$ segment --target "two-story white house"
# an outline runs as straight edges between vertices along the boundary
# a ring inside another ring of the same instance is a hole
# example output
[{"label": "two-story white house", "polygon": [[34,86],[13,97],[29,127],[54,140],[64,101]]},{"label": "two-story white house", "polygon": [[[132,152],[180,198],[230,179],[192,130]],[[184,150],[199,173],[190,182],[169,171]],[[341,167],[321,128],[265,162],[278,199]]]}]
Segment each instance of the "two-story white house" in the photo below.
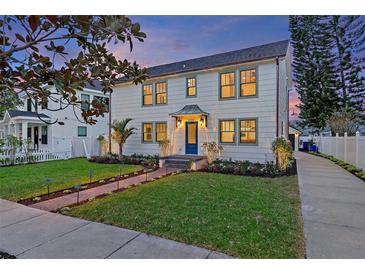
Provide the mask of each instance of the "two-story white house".
[{"label": "two-story white house", "polygon": [[170,142],[172,155],[203,155],[201,144],[208,141],[214,141],[223,145],[224,151],[221,157],[226,158],[264,162],[275,159],[271,149],[271,143],[276,137],[281,136],[288,138],[288,91],[291,85],[290,56],[289,41],[285,40],[268,44],[153,67],[148,68],[150,78],[142,85],[134,85],[131,81],[123,80],[114,88],[111,101],[112,115],[112,120],[119,120],[125,118],[134,118],[130,125],[137,128],[137,134],[132,135],[127,141],[124,148],[124,153],[128,155],[133,153],[154,154],[159,154],[159,141],[167,138]]},{"label": "two-story white house", "polygon": [[[21,96],[23,104],[16,109],[6,111],[2,120],[0,120],[0,139],[10,134],[14,134],[18,137],[24,140],[30,140],[32,149],[47,149],[50,151],[56,151],[71,150],[72,157],[94,155],[99,153],[97,146],[97,137],[100,135],[107,135],[108,131],[108,113],[103,117],[97,117],[98,122],[94,125],[90,125],[83,122],[80,109],[70,106],[58,111],[52,111],[52,109],[58,109],[65,106],[56,98],[50,99],[46,108],[44,109],[34,101],[25,96]],[[92,100],[96,98],[101,100],[109,106],[109,97],[95,87],[88,86],[87,88],[77,92],[77,96],[83,101],[82,108],[89,108]],[[55,87],[49,87],[51,92]]]}]

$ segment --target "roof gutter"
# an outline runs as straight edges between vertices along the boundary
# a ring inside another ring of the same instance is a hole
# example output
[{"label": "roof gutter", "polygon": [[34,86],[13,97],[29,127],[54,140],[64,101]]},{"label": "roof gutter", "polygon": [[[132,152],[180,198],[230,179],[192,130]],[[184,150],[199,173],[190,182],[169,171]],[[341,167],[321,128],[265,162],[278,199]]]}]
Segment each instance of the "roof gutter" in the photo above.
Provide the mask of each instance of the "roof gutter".
[{"label": "roof gutter", "polygon": [[276,60],[276,136],[278,139],[279,135],[279,58],[277,55]]}]

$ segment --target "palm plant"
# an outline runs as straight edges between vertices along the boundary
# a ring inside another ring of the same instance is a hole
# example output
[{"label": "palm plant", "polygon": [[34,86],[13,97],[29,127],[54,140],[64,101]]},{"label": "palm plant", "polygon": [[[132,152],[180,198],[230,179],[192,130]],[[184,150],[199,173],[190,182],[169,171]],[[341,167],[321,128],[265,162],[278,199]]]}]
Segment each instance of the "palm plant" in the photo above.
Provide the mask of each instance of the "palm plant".
[{"label": "palm plant", "polygon": [[128,118],[122,120],[118,121],[113,121],[111,127],[113,130],[112,137],[116,142],[119,146],[119,159],[122,160],[123,152],[123,146],[126,141],[131,135],[135,133],[136,132],[133,131],[137,129],[133,127],[127,128],[128,123],[134,119]]}]

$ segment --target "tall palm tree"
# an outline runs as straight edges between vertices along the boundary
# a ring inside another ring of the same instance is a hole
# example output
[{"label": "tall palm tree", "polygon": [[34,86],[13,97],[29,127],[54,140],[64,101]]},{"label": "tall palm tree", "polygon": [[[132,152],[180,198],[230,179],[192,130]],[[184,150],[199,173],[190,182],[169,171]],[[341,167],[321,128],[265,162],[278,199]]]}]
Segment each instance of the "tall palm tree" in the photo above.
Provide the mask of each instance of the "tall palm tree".
[{"label": "tall palm tree", "polygon": [[133,131],[137,129],[133,127],[127,129],[127,124],[134,119],[128,118],[122,120],[118,121],[113,121],[111,127],[113,130],[112,136],[114,140],[118,143],[119,147],[119,158],[121,161],[123,154],[123,146],[126,141],[131,135],[135,133],[136,132]]}]

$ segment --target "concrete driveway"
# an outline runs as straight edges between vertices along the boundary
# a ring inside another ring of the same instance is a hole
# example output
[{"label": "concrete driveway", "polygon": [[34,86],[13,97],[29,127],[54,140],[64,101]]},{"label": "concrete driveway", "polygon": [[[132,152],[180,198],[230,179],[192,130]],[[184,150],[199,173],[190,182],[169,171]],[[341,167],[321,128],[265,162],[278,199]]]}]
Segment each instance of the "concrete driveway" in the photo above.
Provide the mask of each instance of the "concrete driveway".
[{"label": "concrete driveway", "polygon": [[140,259],[149,258],[195,258],[200,259],[231,258],[225,254],[149,235],[136,231],[129,230],[108,225],[92,222],[48,212],[0,199],[0,250],[16,256],[19,258],[89,258],[136,258]]},{"label": "concrete driveway", "polygon": [[361,180],[332,162],[326,159],[301,152],[297,152],[295,156],[297,160],[298,170],[298,176],[302,206],[302,211],[304,223],[304,229],[306,241],[306,252],[308,258],[365,258],[365,183]]}]

